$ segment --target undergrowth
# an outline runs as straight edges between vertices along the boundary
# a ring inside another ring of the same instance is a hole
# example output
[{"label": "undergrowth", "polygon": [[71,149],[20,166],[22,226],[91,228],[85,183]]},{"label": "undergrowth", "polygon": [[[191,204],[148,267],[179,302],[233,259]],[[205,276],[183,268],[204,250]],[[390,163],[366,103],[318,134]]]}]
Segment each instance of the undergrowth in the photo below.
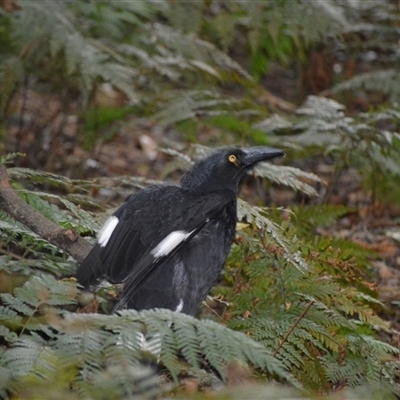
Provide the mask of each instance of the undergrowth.
[{"label": "undergrowth", "polygon": [[[395,202],[400,200],[399,123],[398,24],[398,12],[394,1],[361,2],[285,0],[273,2],[143,2],[20,2],[13,12],[0,11],[0,130],[19,128],[12,139],[33,136],[26,150],[35,156],[46,147],[49,125],[53,126],[50,137],[72,139],[55,122],[75,117],[84,125],[82,143],[89,150],[97,140],[109,140],[114,134],[114,122],[133,114],[151,116],[166,127],[176,127],[193,142],[197,142],[199,129],[215,128],[238,143],[274,144],[285,148],[289,157],[314,159],[323,156],[332,161],[334,173],[320,204],[272,210],[240,201],[238,233],[219,286],[213,289],[214,309],[204,306],[199,315],[208,319],[197,319],[165,310],[125,311],[116,316],[103,313],[119,293],[112,286],[99,289],[94,300],[84,293],[72,277],[78,264],[59,249],[0,211],[0,397],[13,399],[42,398],[100,399],[153,398],[166,394],[186,396],[182,389],[186,378],[195,380],[201,391],[231,383],[233,365],[239,365],[252,385],[240,390],[213,391],[214,398],[293,398],[338,391],[344,396],[349,388],[354,398],[386,399],[398,393],[398,349],[378,339],[380,329],[389,329],[377,313],[383,308],[368,278],[375,255],[350,240],[319,233],[321,227],[328,227],[352,209],[328,204],[343,174],[356,169],[364,189],[371,194],[370,201]],[[335,65],[344,71],[335,78],[342,83],[348,64],[373,56],[380,60],[369,73],[355,76],[332,90],[337,95],[382,92],[392,104],[350,116],[345,107],[335,100],[312,96],[291,116],[272,115],[262,100],[268,93],[257,84],[274,61],[300,71],[310,50],[322,47],[335,54]],[[106,218],[106,209],[91,196],[101,186],[121,196],[155,182],[137,177],[100,178],[95,181],[74,180],[35,169],[11,167],[7,169],[13,185],[25,201],[55,223],[91,238]],[[276,185],[286,185],[303,197],[316,195],[322,183],[316,175],[291,167],[266,164],[256,168],[257,175]],[[168,149],[176,159],[166,166],[165,174],[186,168],[209,150],[196,145],[190,156]],[[97,105],[97,96],[109,89],[126,105],[122,108]],[[247,58],[250,74],[230,55]],[[28,107],[48,93],[40,111]],[[155,352],[145,348],[143,339],[157,343]],[[58,103],[59,113],[40,114]],[[1,164],[10,163],[15,155],[1,157]],[[95,101],[97,110],[88,106]]]},{"label": "undergrowth", "polygon": [[[348,212],[347,208],[321,205],[309,211],[297,212],[299,217],[282,222],[279,211],[253,206],[241,199],[238,207],[241,224],[224,273],[224,284],[213,289],[214,298],[219,305],[211,314],[206,306],[201,313],[207,319],[198,319],[164,310],[124,311],[116,315],[105,315],[101,313],[82,313],[83,309],[97,310],[108,309],[103,304],[119,295],[113,288],[101,288],[92,304],[71,275],[78,265],[72,259],[3,214],[0,230],[3,254],[0,258],[1,282],[0,330],[1,344],[1,392],[3,397],[24,398],[28,387],[32,396],[61,394],[66,398],[103,398],[106,392],[108,398],[151,398],[162,393],[178,390],[177,383],[187,376],[196,378],[200,389],[215,386],[215,382],[229,382],[231,363],[238,363],[260,383],[276,381],[313,393],[328,393],[338,387],[380,387],[383,393],[393,393],[397,390],[395,362],[399,350],[377,339],[376,333],[387,325],[377,315],[376,311],[383,307],[377,299],[375,289],[364,277],[371,255],[352,242],[314,235],[316,227],[329,224]],[[96,231],[102,218],[83,211],[79,204],[85,204],[86,191],[93,183],[82,181],[72,182],[58,176],[29,170],[9,168],[10,175],[20,182],[33,176],[37,186],[46,182],[56,188],[52,194],[19,188],[21,196],[48,218],[63,226],[72,227],[85,234]],[[307,177],[305,172],[283,168],[274,180],[301,190],[312,192],[297,177]],[[259,167],[259,175],[268,176],[276,166],[266,165]],[[126,187],[137,188],[137,180],[124,178]],[[198,146],[193,154],[198,156],[209,150]],[[143,345],[143,339],[158,344],[152,349]],[[189,165],[191,161],[185,154],[180,156]]]}]

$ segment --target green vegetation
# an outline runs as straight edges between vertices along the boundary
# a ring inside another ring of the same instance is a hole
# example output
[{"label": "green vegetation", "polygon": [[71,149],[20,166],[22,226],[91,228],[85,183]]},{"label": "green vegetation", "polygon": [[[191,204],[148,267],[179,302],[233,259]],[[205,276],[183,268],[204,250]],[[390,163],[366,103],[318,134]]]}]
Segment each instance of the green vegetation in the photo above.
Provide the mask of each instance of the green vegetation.
[{"label": "green vegetation", "polygon": [[[139,125],[174,131],[173,139],[155,141],[172,160],[158,178],[184,169],[215,146],[228,143],[270,145],[286,149],[286,165],[261,165],[254,170],[264,189],[292,191],[293,197],[267,208],[263,198],[251,199],[252,189],[247,185],[238,209],[240,224],[225,271],[197,319],[163,310],[124,311],[117,315],[108,315],[119,289],[104,285],[93,297],[83,293],[72,276],[78,265],[70,256],[0,210],[0,398],[124,399],[166,396],[209,398],[243,398],[243,391],[230,388],[235,374],[250,384],[243,389],[259,398],[332,396],[343,388],[352,398],[390,399],[399,394],[398,346],[387,338],[393,333],[383,314],[391,311],[378,299],[372,262],[381,256],[349,236],[335,235],[338,220],[356,213],[361,204],[398,207],[400,198],[399,65],[398,39],[400,15],[396,2],[386,0],[362,2],[288,0],[255,2],[242,1],[198,2],[157,1],[101,2],[80,0],[75,2],[11,2],[16,9],[7,12],[0,1],[0,127],[3,140],[0,165],[6,165],[11,184],[25,202],[58,225],[87,237],[94,235],[107,215],[106,210],[117,204],[121,196],[155,181],[133,176],[73,180],[65,158],[54,151],[58,141],[82,152],[79,165],[97,145],[117,141],[121,130],[134,138]],[[262,83],[268,72],[276,66],[292,71],[303,94],[300,107],[272,99]],[[331,203],[332,196],[339,194],[341,178],[354,170],[364,199],[343,204]],[[306,81],[318,77],[326,80],[324,96],[315,96]],[[320,178],[310,166],[325,160],[331,176]],[[332,63],[325,72],[310,64],[314,55]],[[40,170],[53,155],[61,162],[51,172]],[[143,347],[143,337],[156,346],[152,351]],[[101,188],[111,194],[105,200],[96,195]],[[71,133],[70,120],[76,121],[76,133]],[[195,390],[188,388],[187,380],[195,381]],[[175,137],[190,147],[176,146]]]}]

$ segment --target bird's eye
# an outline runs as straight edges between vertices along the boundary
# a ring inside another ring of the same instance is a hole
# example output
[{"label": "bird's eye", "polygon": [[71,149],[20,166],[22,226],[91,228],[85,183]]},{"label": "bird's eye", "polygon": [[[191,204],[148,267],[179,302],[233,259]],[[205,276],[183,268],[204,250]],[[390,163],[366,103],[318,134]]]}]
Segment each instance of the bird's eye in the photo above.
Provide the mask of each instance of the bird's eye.
[{"label": "bird's eye", "polygon": [[238,161],[237,157],[233,154],[230,154],[228,158],[229,162],[233,163],[236,166],[238,166]]}]

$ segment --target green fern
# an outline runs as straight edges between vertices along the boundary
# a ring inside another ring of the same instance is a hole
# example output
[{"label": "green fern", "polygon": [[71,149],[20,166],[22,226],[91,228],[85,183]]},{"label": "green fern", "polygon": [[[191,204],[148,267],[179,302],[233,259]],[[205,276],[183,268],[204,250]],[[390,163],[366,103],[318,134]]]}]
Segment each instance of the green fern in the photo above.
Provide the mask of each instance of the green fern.
[{"label": "green fern", "polygon": [[[397,6],[389,1],[381,1],[383,2],[354,3],[348,13],[353,23],[348,28],[348,32],[351,39],[348,44],[345,53],[349,58],[354,58],[354,54],[359,54],[359,57],[364,58],[370,56],[368,61],[372,68],[371,72],[363,73],[352,77],[346,81],[340,83],[335,86],[332,91],[333,93],[340,94],[346,91],[354,92],[356,95],[361,92],[377,92],[386,95],[387,101],[391,103],[398,102],[400,97],[400,83],[397,72],[399,63],[399,55],[397,51],[399,31],[398,24],[399,18]],[[358,39],[363,36],[362,42]]]},{"label": "green fern", "polygon": [[[374,338],[372,333],[377,329],[386,329],[385,324],[372,309],[383,306],[375,297],[362,272],[363,265],[355,262],[355,255],[361,254],[361,249],[343,241],[339,244],[331,240],[329,246],[325,246],[323,238],[313,240],[313,246],[302,242],[295,235],[296,230],[292,227],[285,232],[284,246],[269,235],[268,229],[264,228],[263,238],[248,229],[240,230],[240,247],[246,249],[245,253],[235,246],[226,269],[225,278],[229,286],[218,287],[215,291],[227,306],[224,317],[229,327],[242,331],[264,345],[308,388],[320,391],[329,391],[331,387],[340,382],[328,371],[340,369],[340,365],[346,365],[347,356],[352,368],[342,368],[348,386],[356,386],[365,384],[376,385],[383,381],[386,387],[393,387],[393,364],[385,361],[397,353],[397,349]],[[335,222],[333,216],[318,222],[312,207],[307,217],[301,216],[299,224],[303,232],[301,236],[306,240],[309,233],[313,231],[316,221],[321,225]],[[285,251],[292,255],[296,248],[308,269],[299,269],[296,264],[285,260]],[[265,215],[259,213],[257,223],[259,228],[267,225]],[[333,210],[339,218],[347,209]],[[323,213],[329,214],[330,207],[319,206]],[[323,246],[324,250],[318,251],[318,245]],[[345,350],[346,355],[339,359]],[[370,368],[371,363],[377,368]]]},{"label": "green fern", "polygon": [[391,102],[398,102],[400,98],[400,82],[397,71],[396,69],[386,69],[362,74],[354,77],[342,83],[335,86],[333,90],[334,93],[340,93],[347,90],[350,91],[368,91],[381,92],[389,96],[388,100]]},{"label": "green fern", "polygon": [[[270,138],[270,142],[282,145],[289,148],[294,148],[304,154],[325,154],[333,157],[335,162],[335,179],[327,191],[326,200],[335,188],[334,185],[342,173],[349,167],[354,167],[363,178],[363,182],[367,188],[373,190],[375,196],[384,200],[386,196],[395,201],[399,196],[395,185],[400,179],[400,164],[397,156],[400,148],[400,137],[397,131],[400,120],[400,115],[397,105],[392,105],[378,110],[360,114],[356,117],[347,117],[345,113],[345,107],[334,100],[311,95],[297,111],[295,116],[288,118],[269,118],[256,124],[258,130],[276,134]],[[287,135],[290,131],[295,134]]]},{"label": "green fern", "polygon": [[[96,182],[85,180],[71,179],[65,176],[55,174],[45,171],[41,171],[28,168],[11,167],[7,169],[10,179],[17,181],[28,181],[35,184],[44,184],[52,186],[50,187],[55,187],[67,189],[73,189],[81,192],[85,192],[91,188],[97,188],[98,186]],[[19,154],[15,155],[11,154],[12,158]]]},{"label": "green fern", "polygon": [[[67,199],[65,197],[53,194],[23,190],[24,191],[20,191],[25,201],[47,218],[57,223],[65,228],[72,228],[76,230],[80,233],[84,233],[98,231],[101,226],[89,213],[83,210]],[[54,205],[43,199],[44,197],[58,200],[62,204],[66,207],[71,214],[64,212]],[[70,217],[72,213],[74,218]]]},{"label": "green fern", "polygon": [[59,253],[59,249],[49,243],[27,228],[23,225],[17,222],[2,211],[0,209],[0,236],[4,244],[8,244],[12,243],[17,246],[23,245],[26,252],[31,252],[38,255],[45,250],[51,254]]},{"label": "green fern", "polygon": [[[232,331],[212,321],[200,321],[188,316],[165,310],[137,311],[122,311],[120,315],[76,314],[60,310],[56,306],[73,304],[77,293],[76,284],[44,276],[32,278],[21,287],[15,290],[16,297],[3,293],[1,299],[4,305],[0,310],[0,318],[6,328],[0,331],[5,339],[11,341],[11,346],[6,350],[1,359],[1,366],[6,367],[9,379],[8,384],[18,382],[29,377],[35,381],[59,380],[72,387],[82,394],[88,395],[93,384],[109,370],[119,371],[119,367],[124,365],[135,374],[135,380],[130,384],[121,377],[121,382],[131,390],[140,379],[136,369],[143,359],[142,332],[147,340],[158,334],[161,345],[159,360],[175,378],[183,371],[190,369],[191,373],[201,374],[200,368],[205,357],[210,368],[217,371],[221,377],[225,377],[225,365],[235,359],[243,363],[251,363],[257,369],[266,373],[297,385],[280,363],[260,344],[240,333]],[[68,384],[62,377],[70,370]],[[12,330],[18,334],[18,338],[12,335]]]},{"label": "green fern", "polygon": [[224,2],[224,6],[215,16],[213,21],[209,23],[210,28],[217,37],[224,49],[232,49],[239,40],[247,42],[252,54],[252,73],[259,78],[267,69],[271,61],[277,60],[283,63],[288,63],[289,57],[296,53],[305,60],[304,54],[307,48],[316,43],[327,42],[329,38],[336,37],[347,27],[348,23],[343,6],[337,4],[320,1],[311,2],[298,0],[288,0],[277,2],[255,2],[250,4],[239,1]]},{"label": "green fern", "polygon": [[[25,2],[15,11],[6,17],[11,21],[10,34],[11,38],[17,45],[16,56],[8,55],[0,71],[0,84],[3,88],[1,100],[4,106],[13,94],[13,90],[23,76],[31,72],[40,77],[61,76],[84,95],[87,101],[98,82],[107,82],[126,95],[131,103],[137,103],[143,100],[143,91],[149,81],[146,91],[149,95],[155,82],[176,81],[190,75],[194,78],[199,74],[219,79],[223,76],[231,75],[231,79],[239,74],[244,80],[251,79],[244,69],[232,59],[209,42],[204,41],[193,35],[188,35],[157,22],[157,15],[168,14],[171,8],[168,4],[161,5],[139,1],[133,5],[129,3],[113,3],[91,4],[83,2],[67,3],[53,3],[50,8],[38,3]],[[46,69],[35,68],[42,59],[47,59]],[[27,50],[23,60],[17,54],[22,48]],[[39,27],[33,32],[29,31],[26,27],[33,26]],[[53,79],[53,85],[57,86],[57,81]]]},{"label": "green fern", "polygon": [[153,115],[161,123],[165,125],[179,122],[197,117],[206,117],[231,114],[242,115],[256,113],[252,108],[246,108],[246,102],[227,96],[225,96],[214,90],[181,90],[177,91],[167,92],[163,97],[163,101],[160,105],[160,110]]}]

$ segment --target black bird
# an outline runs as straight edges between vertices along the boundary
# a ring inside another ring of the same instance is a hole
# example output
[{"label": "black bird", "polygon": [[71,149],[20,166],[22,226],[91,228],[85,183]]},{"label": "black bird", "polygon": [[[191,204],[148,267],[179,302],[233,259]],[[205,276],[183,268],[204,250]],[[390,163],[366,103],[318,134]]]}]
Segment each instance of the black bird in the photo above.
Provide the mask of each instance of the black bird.
[{"label": "black bird", "polygon": [[284,155],[282,150],[266,147],[239,148],[235,147],[226,147],[217,150],[207,157],[196,163],[192,167],[183,177],[180,185],[168,184],[153,185],[127,197],[124,203],[108,220],[98,235],[98,241],[78,270],[77,279],[85,287],[97,284],[104,279],[114,283],[124,283],[124,289],[118,302],[114,308],[113,312],[125,306],[138,310],[156,308],[165,308],[193,315],[218,279],[234,238],[237,219],[237,198],[240,180],[251,167],[260,162]]}]

